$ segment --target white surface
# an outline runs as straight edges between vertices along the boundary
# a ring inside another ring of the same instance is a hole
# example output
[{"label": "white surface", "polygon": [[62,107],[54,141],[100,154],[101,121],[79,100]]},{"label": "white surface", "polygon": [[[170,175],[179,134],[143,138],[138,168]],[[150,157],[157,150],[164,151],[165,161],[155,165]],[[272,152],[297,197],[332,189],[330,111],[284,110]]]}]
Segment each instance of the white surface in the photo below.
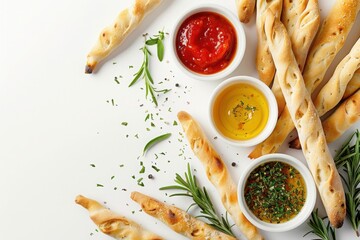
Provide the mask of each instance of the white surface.
[{"label": "white surface", "polygon": [[[139,49],[143,43],[141,34],[145,32],[152,34],[163,28],[169,32],[177,15],[187,7],[198,2],[217,2],[234,11],[235,1],[199,0],[167,1],[147,18],[145,22],[136,30],[100,69],[96,74],[88,75],[83,74],[87,53],[94,44],[101,29],[111,23],[119,11],[130,4],[131,0],[116,1],[84,0],[72,1],[68,0],[58,1],[33,0],[29,1],[10,1],[0,0],[1,35],[0,40],[1,65],[0,78],[0,185],[1,189],[0,208],[0,239],[54,239],[111,239],[96,231],[85,210],[73,203],[75,196],[80,193],[104,203],[113,210],[138,221],[147,228],[169,239],[185,239],[171,231],[161,223],[139,211],[139,207],[128,198],[132,190],[138,190],[186,209],[191,202],[181,198],[169,198],[157,188],[172,183],[176,172],[183,174],[188,160],[196,170],[199,182],[207,187],[217,205],[219,212],[224,212],[215,190],[208,181],[199,162],[192,154],[181,134],[180,126],[171,126],[179,110],[187,110],[202,124],[211,140],[216,134],[209,130],[208,107],[208,97],[219,82],[206,83],[189,79],[176,68],[166,52],[165,62],[159,63],[154,56],[151,61],[151,70],[157,82],[169,78],[158,88],[171,87],[173,91],[159,98],[160,106],[155,109],[150,101],[145,101],[142,81],[128,89],[132,75],[143,61]],[[246,157],[252,148],[242,149],[230,146],[218,139],[213,141],[220,154],[225,158],[234,180],[238,180],[244,166],[250,161]],[[232,75],[248,75],[257,77],[254,64],[256,37],[254,17],[251,22],[244,26],[248,42],[243,62]],[[148,152],[145,158],[138,159],[147,140],[166,132],[172,132],[171,143],[163,142]],[[300,239],[309,230],[304,224],[295,230],[285,233],[262,233],[269,239]],[[344,48],[336,59],[336,63],[347,53],[360,34],[359,17]],[[139,177],[140,161],[146,165],[145,188],[138,186],[132,175]],[[338,239],[356,239],[347,222],[338,232]],[[147,111],[155,114],[155,128],[144,122]],[[300,152],[288,150],[286,145],[280,150],[303,159]],[[322,14],[331,6],[330,1],[321,0]],[[333,151],[352,131],[330,147]],[[114,76],[123,76],[120,86],[114,82]],[[154,162],[161,170],[158,174],[150,167]],[[155,160],[154,153],[166,152],[165,156],[161,155]],[[184,147],[186,159],[178,156]],[[149,172],[155,176],[154,180],[147,180]],[[236,168],[229,166],[234,161],[239,164]],[[169,49],[169,39],[166,39],[166,50]],[[120,122],[129,122],[128,127],[123,126]],[[103,188],[96,187],[97,183],[104,184]],[[112,98],[118,106],[111,106]],[[178,82],[181,88],[173,87]],[[89,164],[96,164],[95,169]],[[163,103],[167,96],[169,101]],[[332,74],[329,70],[327,78]]]}]

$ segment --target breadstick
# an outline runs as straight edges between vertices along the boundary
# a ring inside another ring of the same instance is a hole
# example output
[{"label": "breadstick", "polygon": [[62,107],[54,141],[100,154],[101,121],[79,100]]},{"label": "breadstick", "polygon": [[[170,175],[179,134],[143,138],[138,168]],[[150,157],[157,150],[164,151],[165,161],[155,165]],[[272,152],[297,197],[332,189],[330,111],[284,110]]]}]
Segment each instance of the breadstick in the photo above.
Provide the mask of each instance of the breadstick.
[{"label": "breadstick", "polygon": [[356,19],[356,17],[360,9],[360,0],[336,0],[336,1],[327,18],[323,22],[317,35],[310,49],[303,73],[305,84],[309,92],[312,93],[321,82],[328,68],[337,54],[343,46],[348,35]]},{"label": "breadstick", "polygon": [[254,11],[255,5],[255,0],[236,0],[237,10],[238,10],[238,14],[240,21],[244,23],[248,23]]},{"label": "breadstick", "polygon": [[354,94],[343,102],[323,123],[323,127],[326,135],[326,138],[329,143],[335,141],[339,137],[356,122],[360,119],[360,90],[357,90]]},{"label": "breadstick", "polygon": [[[343,45],[346,38],[354,22],[360,7],[360,0],[337,0],[330,13],[323,23],[310,48],[303,75],[306,87],[309,93],[312,93],[318,85],[322,79],[327,69],[335,56]],[[251,158],[257,158],[259,153],[266,154],[271,152],[266,152],[266,149],[276,152],[278,148],[285,140],[290,131],[286,135],[283,130],[280,135],[275,135],[279,132],[274,132],[264,142],[256,146],[255,150],[248,156]],[[292,124],[290,117],[286,118],[284,117],[276,123],[278,127],[288,124]],[[283,113],[286,109],[281,114],[287,114]]]},{"label": "breadstick", "polygon": [[160,220],[167,225],[174,231],[187,237],[194,240],[235,240],[235,238],[219,231],[207,224],[198,219],[193,217],[186,212],[178,208],[171,206],[138,192],[132,192],[131,195],[132,200],[133,200],[139,204],[144,212]]},{"label": "breadstick", "polygon": [[358,69],[354,74],[353,78],[351,79],[346,88],[343,98],[344,99],[348,98],[350,96],[359,89],[360,89],[360,69]]},{"label": "breadstick", "polygon": [[115,49],[120,45],[123,41],[142,21],[146,14],[150,12],[156,6],[162,1],[160,0],[135,0],[133,6],[124,10],[120,12],[113,24],[103,29],[99,36],[98,40],[95,45],[90,52],[87,57],[87,63],[85,69],[85,73],[92,73],[98,63],[104,59]]},{"label": "breadstick", "polygon": [[[360,40],[359,38],[348,55],[342,60],[336,68],[333,75],[327,83],[326,83],[317,96],[314,101],[315,106],[319,116],[321,117],[330,110],[334,108],[341,100],[344,94],[346,87],[352,78],[356,70],[360,68]],[[295,148],[299,149],[301,146],[298,138],[296,138],[288,144],[291,148]]]},{"label": "breadstick", "polygon": [[85,208],[89,211],[90,217],[93,221],[99,228],[102,232],[116,239],[123,240],[163,240],[163,238],[144,229],[138,224],[115,213],[104,207],[96,201],[80,195],[76,197],[75,202]]},{"label": "breadstick", "polygon": [[188,113],[182,111],[178,113],[178,118],[186,135],[194,154],[199,158],[204,167],[209,180],[217,189],[223,204],[227,211],[229,213],[236,224],[247,238],[252,240],[259,239],[263,239],[258,231],[245,217],[241,211],[238,204],[237,189],[236,185],[230,175],[226,166],[223,161],[215,150],[211,145],[207,138],[198,124]]},{"label": "breadstick", "polygon": [[273,57],[277,72],[280,85],[283,93],[292,119],[298,132],[300,141],[303,147],[304,154],[318,189],[330,222],[334,227],[338,228],[342,226],[346,214],[345,197],[341,179],[327,145],[325,135],[318,115],[310,95],[306,89],[301,72],[291,49],[291,44],[285,27],[269,10],[266,14],[265,31],[270,51]]},{"label": "breadstick", "polygon": [[[320,15],[318,3],[318,0],[284,0],[281,19],[287,30],[290,38],[293,51],[299,67],[301,71],[303,70],[307,55],[312,42],[316,34],[320,24]],[[279,116],[283,110],[285,106],[285,100],[282,94],[280,86],[279,86],[276,74],[275,75],[274,82],[272,88],[272,90],[277,100],[278,106]]]},{"label": "breadstick", "polygon": [[257,10],[256,23],[258,39],[256,58],[256,67],[260,78],[266,85],[270,85],[273,80],[275,72],[275,67],[273,62],[272,57],[269,51],[268,45],[266,41],[264,29],[264,21],[263,14],[267,9],[271,9],[276,15],[279,19],[281,15],[282,5],[282,0],[258,0],[256,8]]}]

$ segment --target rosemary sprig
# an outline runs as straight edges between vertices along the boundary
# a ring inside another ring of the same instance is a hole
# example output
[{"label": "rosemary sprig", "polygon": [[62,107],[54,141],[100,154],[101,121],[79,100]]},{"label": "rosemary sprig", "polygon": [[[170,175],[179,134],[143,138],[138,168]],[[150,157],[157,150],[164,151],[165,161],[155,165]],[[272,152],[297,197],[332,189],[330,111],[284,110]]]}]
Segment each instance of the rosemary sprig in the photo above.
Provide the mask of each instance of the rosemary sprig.
[{"label": "rosemary sprig", "polygon": [[164,32],[163,31],[159,31],[159,34],[155,35],[154,34],[154,38],[150,38],[150,39],[146,41],[146,45],[150,45],[148,46],[155,45],[156,43],[157,47],[157,55],[160,62],[163,60],[164,56],[164,47],[163,40],[165,36]]},{"label": "rosemary sprig", "polygon": [[144,46],[140,49],[143,53],[144,57],[143,62],[139,70],[134,74],[134,78],[130,84],[129,83],[129,87],[133,86],[139,79],[144,79],[145,83],[145,86],[146,98],[148,97],[149,93],[155,105],[158,106],[157,98],[156,97],[156,93],[164,93],[164,94],[170,91],[172,89],[166,89],[158,90],[153,86],[154,82],[149,70],[149,59],[152,54],[151,53],[147,47],[146,41],[146,37]]},{"label": "rosemary sprig", "polygon": [[[345,194],[346,199],[346,203],[347,215],[355,232],[358,237],[360,236],[359,232],[360,218],[360,154],[360,134],[358,129],[342,147],[334,159],[337,166],[339,170],[344,170],[344,173],[340,173],[343,180],[348,191]],[[353,140],[356,142],[352,145]]]},{"label": "rosemary sprig", "polygon": [[180,190],[186,192],[177,193],[170,195],[170,197],[177,196],[184,196],[193,198],[194,203],[189,206],[188,211],[192,207],[196,205],[200,207],[201,211],[199,212],[202,214],[196,217],[207,219],[210,223],[209,225],[222,232],[231,236],[235,237],[230,227],[232,227],[228,221],[227,212],[225,217],[219,217],[216,212],[214,208],[213,204],[209,196],[205,187],[201,188],[197,183],[196,178],[192,173],[190,168],[190,164],[188,164],[187,169],[187,173],[185,173],[185,178],[183,178],[178,174],[176,174],[175,183],[179,184],[177,185],[168,186],[160,188],[160,190]]},{"label": "rosemary sprig", "polygon": [[313,239],[316,240],[336,240],[335,230],[334,228],[330,226],[330,222],[329,221],[325,226],[324,219],[320,218],[318,214],[318,209],[316,209],[316,210],[312,212],[310,222],[309,220],[308,224],[312,229],[312,230],[305,234],[303,237],[311,233],[316,235],[317,236],[321,238],[319,239]]}]

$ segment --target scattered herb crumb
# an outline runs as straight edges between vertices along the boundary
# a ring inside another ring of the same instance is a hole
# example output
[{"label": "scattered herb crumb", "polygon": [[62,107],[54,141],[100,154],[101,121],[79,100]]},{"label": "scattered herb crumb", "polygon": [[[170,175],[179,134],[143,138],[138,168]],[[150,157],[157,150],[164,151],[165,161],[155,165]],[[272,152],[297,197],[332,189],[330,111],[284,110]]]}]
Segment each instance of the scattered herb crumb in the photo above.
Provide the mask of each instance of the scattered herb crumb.
[{"label": "scattered herb crumb", "polygon": [[98,184],[95,186],[100,187],[105,187],[101,184]]},{"label": "scattered herb crumb", "polygon": [[149,174],[148,177],[149,179],[153,179],[154,178],[152,174]]},{"label": "scattered herb crumb", "polygon": [[96,167],[95,164],[90,164],[91,167]]},{"label": "scattered herb crumb", "polygon": [[122,122],[121,125],[126,126],[128,125],[128,122]]},{"label": "scattered herb crumb", "polygon": [[160,169],[153,165],[152,164],[152,168],[157,172],[161,171],[160,170]]},{"label": "scattered herb crumb", "polygon": [[139,172],[140,174],[145,173],[145,166],[142,166],[141,170]]},{"label": "scattered herb crumb", "polygon": [[116,177],[114,176],[112,176],[111,179],[112,180]]},{"label": "scattered herb crumb", "polygon": [[174,119],[173,126],[177,126],[178,124],[176,120],[175,121]]}]

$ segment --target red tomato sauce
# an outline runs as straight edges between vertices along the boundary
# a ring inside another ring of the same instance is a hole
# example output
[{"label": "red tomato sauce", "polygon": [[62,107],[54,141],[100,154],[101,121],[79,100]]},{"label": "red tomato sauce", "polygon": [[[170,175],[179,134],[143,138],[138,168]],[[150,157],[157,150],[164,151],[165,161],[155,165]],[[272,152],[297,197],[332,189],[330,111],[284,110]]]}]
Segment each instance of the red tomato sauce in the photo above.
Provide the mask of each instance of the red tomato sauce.
[{"label": "red tomato sauce", "polygon": [[222,15],[212,12],[200,12],[189,17],[183,22],[178,31],[176,39],[176,50],[179,58],[186,67],[195,72],[202,74],[211,74],[219,72],[227,67],[233,59],[236,51],[237,43],[237,39],[234,26]]}]

